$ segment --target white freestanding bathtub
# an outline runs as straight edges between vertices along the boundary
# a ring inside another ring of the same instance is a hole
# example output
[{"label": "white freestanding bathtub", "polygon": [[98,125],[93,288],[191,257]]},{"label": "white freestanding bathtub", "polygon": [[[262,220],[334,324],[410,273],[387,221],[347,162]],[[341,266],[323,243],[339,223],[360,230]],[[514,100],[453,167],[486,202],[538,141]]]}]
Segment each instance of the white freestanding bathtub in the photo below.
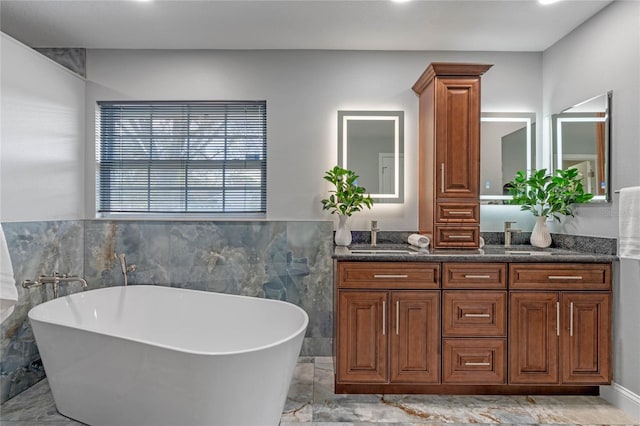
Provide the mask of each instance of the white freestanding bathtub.
[{"label": "white freestanding bathtub", "polygon": [[221,425],[278,425],[308,322],[308,315],[297,306],[280,301],[164,287],[137,286],[114,287],[78,293],[41,304],[30,310],[29,316],[57,408],[61,414],[93,426],[136,425],[198,426]]}]

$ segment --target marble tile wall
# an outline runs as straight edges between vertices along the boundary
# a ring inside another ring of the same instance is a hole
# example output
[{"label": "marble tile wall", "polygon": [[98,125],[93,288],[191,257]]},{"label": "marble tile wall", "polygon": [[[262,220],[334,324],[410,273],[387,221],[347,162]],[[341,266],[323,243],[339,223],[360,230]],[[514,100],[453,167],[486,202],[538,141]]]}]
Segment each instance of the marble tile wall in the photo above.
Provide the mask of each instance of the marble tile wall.
[{"label": "marble tile wall", "polygon": [[301,355],[327,356],[331,354],[333,297],[332,222],[190,222],[136,221],[88,221],[85,225],[85,279],[99,287],[123,285],[122,270],[114,255],[125,253],[128,265],[135,264],[137,269],[128,275],[129,285],[150,284],[285,300],[301,307],[309,314],[310,320]]},{"label": "marble tile wall", "polygon": [[[28,311],[33,307],[52,298],[52,289],[49,285],[26,289],[19,285],[25,280],[33,280],[44,274],[49,275],[53,272],[67,273],[71,275],[83,276],[84,254],[83,250],[84,228],[82,221],[51,221],[41,222],[2,223],[11,258],[19,296],[15,310],[7,320],[0,326],[0,401],[5,401],[26,389],[43,378],[44,373],[32,331],[27,318]],[[61,286],[60,295],[81,291],[81,285],[73,283],[68,286]]]},{"label": "marble tile wall", "polygon": [[[26,313],[34,306],[52,298],[51,285],[24,290],[19,284],[26,279],[35,280],[39,275],[57,272],[83,276],[91,289],[123,284],[123,276],[115,254],[125,254],[127,263],[136,265],[136,269],[128,275],[129,284],[152,284],[285,300],[302,307],[309,315],[310,320],[301,355],[328,356],[332,354],[333,308],[332,222],[158,221],[123,221],[90,220],[80,221],[17,223],[3,224],[18,286],[19,302],[15,312],[1,326],[0,402],[4,402],[43,378],[44,373]],[[79,283],[60,287],[61,296],[82,290]]]}]

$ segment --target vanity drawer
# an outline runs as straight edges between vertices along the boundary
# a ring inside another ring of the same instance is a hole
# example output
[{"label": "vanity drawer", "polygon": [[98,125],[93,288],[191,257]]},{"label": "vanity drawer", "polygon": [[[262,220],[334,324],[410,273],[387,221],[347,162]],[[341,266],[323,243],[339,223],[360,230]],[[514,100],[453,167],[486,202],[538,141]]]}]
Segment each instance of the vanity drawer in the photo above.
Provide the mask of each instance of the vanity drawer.
[{"label": "vanity drawer", "polygon": [[443,292],[442,323],[442,335],[446,337],[497,336],[506,336],[507,326],[507,291],[469,291],[447,290]]},{"label": "vanity drawer", "polygon": [[436,222],[441,223],[458,223],[479,224],[479,203],[456,203],[440,202],[436,204]]},{"label": "vanity drawer", "polygon": [[452,384],[506,384],[506,339],[443,339],[443,373],[442,382]]},{"label": "vanity drawer", "polygon": [[338,262],[338,287],[343,288],[356,288],[415,289],[440,288],[440,265],[436,263],[408,262]]},{"label": "vanity drawer", "polygon": [[435,226],[434,239],[434,248],[479,248],[479,236],[480,230],[479,226]]},{"label": "vanity drawer", "polygon": [[507,269],[505,263],[456,263],[452,262],[443,264],[443,275],[442,279],[444,288],[450,288],[471,289],[475,288],[484,289],[499,289],[506,288],[506,275]]},{"label": "vanity drawer", "polygon": [[557,290],[609,290],[611,286],[611,264],[607,263],[599,264],[577,263],[569,264],[565,263],[521,264],[509,264],[509,285],[511,289],[534,289]]}]

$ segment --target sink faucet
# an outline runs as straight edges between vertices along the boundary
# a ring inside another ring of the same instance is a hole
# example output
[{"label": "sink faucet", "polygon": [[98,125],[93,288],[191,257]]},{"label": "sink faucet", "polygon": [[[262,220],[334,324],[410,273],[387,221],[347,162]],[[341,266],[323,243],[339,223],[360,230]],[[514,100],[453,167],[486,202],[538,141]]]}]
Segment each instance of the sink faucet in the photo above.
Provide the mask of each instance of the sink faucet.
[{"label": "sink faucet", "polygon": [[377,225],[377,221],[373,220],[371,222],[371,246],[374,247],[377,245],[377,233],[379,229]]},{"label": "sink faucet", "polygon": [[506,247],[510,247],[511,245],[511,239],[512,233],[519,233],[522,231],[519,229],[517,229],[511,228],[512,223],[513,224],[517,222],[513,221],[505,221],[504,224],[504,234],[505,232],[504,241],[504,246]]}]

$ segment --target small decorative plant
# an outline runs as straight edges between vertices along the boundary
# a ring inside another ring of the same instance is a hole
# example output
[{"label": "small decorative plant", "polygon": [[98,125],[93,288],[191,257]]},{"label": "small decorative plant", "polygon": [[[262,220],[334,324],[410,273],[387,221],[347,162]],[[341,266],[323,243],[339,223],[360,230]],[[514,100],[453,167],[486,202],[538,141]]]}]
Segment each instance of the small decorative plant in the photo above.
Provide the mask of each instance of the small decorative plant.
[{"label": "small decorative plant", "polygon": [[330,191],[330,195],[328,199],[321,200],[324,210],[331,210],[331,214],[336,213],[346,216],[351,216],[354,212],[361,211],[364,207],[371,208],[373,204],[373,199],[366,192],[365,188],[357,185],[357,180],[359,176],[350,170],[337,166],[325,172],[324,179],[332,183],[336,188]]},{"label": "small decorative plant", "polygon": [[531,211],[536,217],[552,217],[559,221],[559,214],[573,217],[573,204],[587,202],[593,198],[593,194],[585,193],[579,171],[573,167],[565,170],[557,170],[552,174],[547,174],[546,169],[534,170],[528,179],[524,170],[518,171],[514,179],[508,183],[510,193],[513,197],[511,204],[521,205],[521,211]]}]

